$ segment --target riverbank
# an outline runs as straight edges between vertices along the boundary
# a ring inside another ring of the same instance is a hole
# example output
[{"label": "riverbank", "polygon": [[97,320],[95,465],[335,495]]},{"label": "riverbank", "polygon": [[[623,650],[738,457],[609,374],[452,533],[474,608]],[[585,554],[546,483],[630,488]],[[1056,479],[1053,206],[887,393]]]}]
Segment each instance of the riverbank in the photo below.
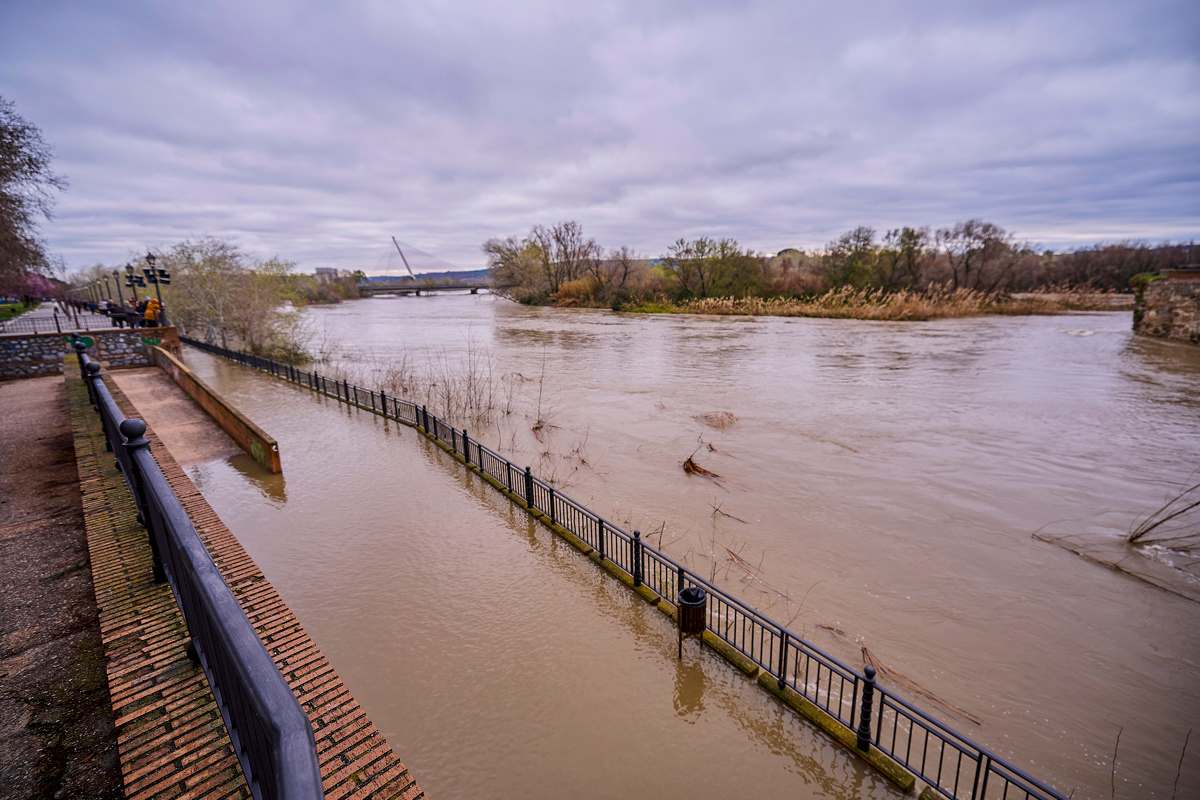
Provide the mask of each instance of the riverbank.
[{"label": "riverbank", "polygon": [[888,293],[876,290],[858,290],[845,287],[809,298],[761,297],[693,299],[679,303],[664,301],[642,303],[623,307],[622,311],[634,313],[668,313],[736,316],[766,316],[895,321],[919,321],[992,315],[1016,316],[1027,315],[1048,315],[1087,311],[1125,311],[1133,308],[1132,295],[1067,291],[1061,292],[1010,294],[966,290],[918,292],[906,291]]}]

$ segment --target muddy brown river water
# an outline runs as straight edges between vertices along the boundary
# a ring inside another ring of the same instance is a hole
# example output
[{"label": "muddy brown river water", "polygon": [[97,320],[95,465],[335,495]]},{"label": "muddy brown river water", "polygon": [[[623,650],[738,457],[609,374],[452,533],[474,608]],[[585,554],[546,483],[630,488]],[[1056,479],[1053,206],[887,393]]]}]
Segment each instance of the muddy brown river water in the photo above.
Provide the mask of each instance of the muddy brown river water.
[{"label": "muddy brown river water", "polygon": [[[651,316],[525,308],[488,296],[448,295],[424,298],[376,298],[306,311],[330,363],[368,385],[407,372],[432,378],[468,371],[491,386],[496,413],[471,433],[525,463],[598,512],[651,535],[672,553],[849,663],[862,663],[863,647],[886,669],[891,685],[977,740],[1076,797],[1146,797],[1200,797],[1200,731],[1195,731],[1174,790],[1184,737],[1200,723],[1200,583],[1186,554],[1130,552],[1121,537],[1200,467],[1200,349],[1132,337],[1128,313],[903,323]],[[693,647],[676,663],[671,625],[413,432],[189,349],[186,360],[281,442],[284,476],[264,477],[238,459],[205,462],[190,469],[211,502],[260,563],[427,789],[437,797],[885,797],[889,786],[716,658]],[[1156,586],[1034,537],[1036,530],[1152,577]],[[680,464],[692,455],[719,479],[686,474]],[[713,426],[716,411],[733,414],[733,424]]]}]

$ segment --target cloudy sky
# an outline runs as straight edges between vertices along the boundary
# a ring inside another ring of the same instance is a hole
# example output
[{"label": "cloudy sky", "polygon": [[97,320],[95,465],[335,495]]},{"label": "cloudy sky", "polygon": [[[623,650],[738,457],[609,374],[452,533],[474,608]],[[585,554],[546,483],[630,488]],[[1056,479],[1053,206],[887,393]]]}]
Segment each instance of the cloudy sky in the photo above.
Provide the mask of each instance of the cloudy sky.
[{"label": "cloudy sky", "polygon": [[117,260],[185,238],[210,235],[233,240],[253,255],[289,257],[305,269],[324,265],[396,271],[388,256],[390,235],[463,268],[481,265],[480,242],[561,219],[576,218],[602,243],[656,256],[678,236],[730,235],[759,250],[819,246],[850,226],[943,225],[971,216],[987,217],[1032,242],[1057,247],[1124,238],[1175,239],[1200,236],[1200,4],[1193,2],[795,2],[338,2],[72,2],[0,1],[0,93],[43,130],[70,185],[44,233],[71,266]]}]

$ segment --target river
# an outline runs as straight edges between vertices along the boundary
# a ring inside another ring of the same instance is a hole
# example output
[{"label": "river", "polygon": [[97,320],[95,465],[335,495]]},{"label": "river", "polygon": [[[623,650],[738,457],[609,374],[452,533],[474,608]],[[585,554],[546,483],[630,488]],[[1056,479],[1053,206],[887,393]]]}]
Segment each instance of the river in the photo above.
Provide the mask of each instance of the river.
[{"label": "river", "polygon": [[[330,375],[342,370],[364,383],[402,380],[432,393],[467,390],[494,408],[472,435],[525,463],[601,514],[625,524],[848,662],[861,664],[865,647],[891,685],[977,740],[1076,797],[1108,796],[1117,731],[1116,797],[1171,797],[1184,736],[1200,722],[1200,583],[1186,554],[1130,551],[1121,538],[1200,465],[1200,349],[1132,336],[1128,313],[881,323],[835,320],[650,316],[522,307],[491,296],[443,295],[419,298],[382,297],[305,310]],[[610,797],[645,792],[669,796],[887,796],[887,787],[712,656],[691,650],[677,666],[671,627],[410,431],[188,350],[187,360],[281,442],[285,476],[268,480],[231,461],[191,467],[210,501],[255,556],[423,783],[436,796]],[[1186,755],[1178,797],[1200,794],[1200,740]],[[1160,585],[1100,565],[1119,559]],[[680,465],[688,456],[718,477],[687,474]],[[1034,536],[1066,541],[1090,559]]]}]

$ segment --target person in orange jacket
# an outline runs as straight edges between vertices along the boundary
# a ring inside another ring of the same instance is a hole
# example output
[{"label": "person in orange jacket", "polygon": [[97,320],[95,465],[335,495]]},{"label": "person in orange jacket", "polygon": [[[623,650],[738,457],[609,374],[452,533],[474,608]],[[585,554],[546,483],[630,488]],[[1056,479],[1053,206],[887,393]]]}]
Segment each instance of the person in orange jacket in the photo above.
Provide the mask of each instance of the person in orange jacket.
[{"label": "person in orange jacket", "polygon": [[160,302],[155,298],[150,298],[146,304],[143,319],[143,327],[152,327],[157,325],[160,309]]}]

